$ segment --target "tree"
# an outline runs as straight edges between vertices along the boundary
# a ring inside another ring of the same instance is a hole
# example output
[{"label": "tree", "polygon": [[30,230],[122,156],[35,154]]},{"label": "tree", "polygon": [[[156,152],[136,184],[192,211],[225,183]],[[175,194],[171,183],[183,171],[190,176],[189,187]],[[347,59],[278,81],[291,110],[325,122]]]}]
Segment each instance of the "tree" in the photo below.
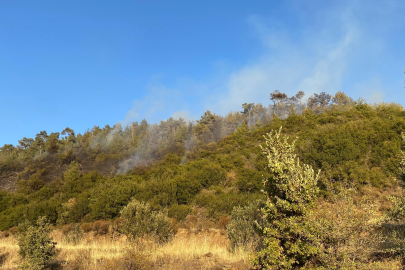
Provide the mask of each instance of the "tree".
[{"label": "tree", "polygon": [[34,142],[39,149],[40,150],[40,154],[42,154],[42,151],[48,138],[47,132],[46,131],[42,131],[38,133],[35,138],[35,142]]},{"label": "tree", "polygon": [[284,93],[279,92],[279,90],[275,90],[274,92],[270,94],[270,100],[272,100],[274,104],[277,108],[277,113],[278,115],[279,102],[283,101],[283,100],[287,99],[287,95]]},{"label": "tree", "polygon": [[20,146],[22,149],[26,149],[30,147],[34,141],[32,138],[28,138],[24,137],[23,139],[18,141],[20,145]]},{"label": "tree", "polygon": [[301,106],[301,101],[302,99],[305,95],[306,94],[302,91],[299,91],[295,96],[299,101]]},{"label": "tree", "polygon": [[253,109],[254,105],[254,103],[244,103],[243,105],[242,103],[242,107],[244,110],[240,112],[245,115],[250,115],[250,111]]},{"label": "tree", "polygon": [[[390,211],[389,214],[392,218],[393,219],[397,221],[403,219],[405,216],[405,197],[403,194],[402,196],[396,197],[390,196],[389,199],[393,202],[394,206]],[[399,176],[402,180],[403,182],[405,179],[405,152],[401,150],[400,149],[400,154],[401,160],[399,166],[399,170],[400,174]],[[403,140],[404,143],[405,141],[405,134],[401,132],[401,136]],[[404,182],[401,184],[404,185]]]},{"label": "tree", "polygon": [[4,146],[0,148],[0,153],[10,153],[14,151],[15,150],[17,149],[11,144],[4,144]]},{"label": "tree", "polygon": [[200,117],[202,118],[196,122],[198,122],[194,129],[194,133],[204,141],[206,142],[210,142],[211,141],[206,141],[207,138],[211,138],[211,137],[215,140],[219,139],[221,130],[221,126],[222,122],[220,117],[217,115],[212,113],[208,110]]},{"label": "tree", "polygon": [[340,92],[340,91],[336,93],[332,100],[332,103],[338,106],[346,106],[351,104],[355,102],[343,92]]},{"label": "tree", "polygon": [[48,152],[52,153],[56,153],[58,151],[59,145],[58,147],[59,137],[60,133],[58,132],[56,133],[51,133],[48,137],[48,138],[46,142],[46,148]]},{"label": "tree", "polygon": [[70,127],[66,127],[62,132],[61,134],[63,135],[67,135],[66,136],[67,141],[72,141],[74,139],[75,135],[75,134],[74,130],[69,128]]},{"label": "tree", "polygon": [[267,158],[267,164],[266,169],[273,176],[264,180],[264,192],[267,197],[267,201],[262,209],[263,218],[268,225],[264,226],[258,226],[259,233],[263,238],[263,248],[257,252],[252,260],[253,264],[262,268],[269,269],[292,269],[296,267],[302,266],[319,252],[316,242],[316,236],[312,233],[307,221],[306,216],[315,205],[315,201],[318,191],[317,185],[320,171],[316,174],[311,166],[306,164],[301,163],[294,152],[296,139],[291,143],[288,142],[288,137],[281,138],[281,129],[277,132],[272,132],[264,136],[267,145],[261,146],[262,154]]},{"label": "tree", "polygon": [[322,109],[323,111],[327,108],[329,104],[332,99],[332,96],[323,92],[319,93],[321,94],[315,94],[309,98],[308,102],[308,106],[313,109],[317,110],[318,109]]}]

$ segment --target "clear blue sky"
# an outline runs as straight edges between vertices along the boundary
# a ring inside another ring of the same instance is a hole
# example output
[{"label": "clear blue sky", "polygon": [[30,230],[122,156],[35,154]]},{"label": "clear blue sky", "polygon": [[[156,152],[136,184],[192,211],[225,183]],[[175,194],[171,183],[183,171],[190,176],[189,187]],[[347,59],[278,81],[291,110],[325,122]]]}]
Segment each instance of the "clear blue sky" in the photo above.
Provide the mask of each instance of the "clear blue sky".
[{"label": "clear blue sky", "polygon": [[404,73],[405,65],[405,2],[385,0],[339,1],[310,0],[284,1],[146,1],[41,1],[0,1],[0,145],[16,142],[23,137],[34,137],[40,131],[57,132],[69,127],[80,133],[94,126],[112,125],[119,121],[125,124],[145,118],[154,123],[172,116],[196,120],[207,109],[222,114],[240,109],[242,102],[268,103],[269,93],[276,89],[291,95],[301,90],[309,94],[324,91],[332,94],[341,90],[356,99],[361,96],[370,102],[393,101],[405,105]]}]

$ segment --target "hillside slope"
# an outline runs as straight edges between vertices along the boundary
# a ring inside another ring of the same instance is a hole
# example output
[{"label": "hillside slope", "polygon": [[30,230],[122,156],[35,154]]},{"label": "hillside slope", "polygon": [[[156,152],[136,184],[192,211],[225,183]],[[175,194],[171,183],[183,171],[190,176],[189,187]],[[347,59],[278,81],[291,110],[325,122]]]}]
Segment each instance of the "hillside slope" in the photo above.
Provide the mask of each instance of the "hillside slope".
[{"label": "hillside slope", "polygon": [[132,198],[148,202],[156,209],[167,209],[170,216],[181,222],[191,213],[216,223],[221,217],[230,215],[234,206],[243,205],[262,196],[261,190],[263,177],[270,177],[264,168],[266,163],[258,146],[263,140],[263,135],[282,126],[283,133],[293,138],[298,137],[297,145],[299,158],[322,172],[322,179],[359,188],[370,187],[383,191],[397,187],[399,152],[402,146],[401,132],[405,130],[405,113],[402,107],[396,104],[380,104],[372,106],[360,100],[356,102],[336,103],[307,106],[284,106],[279,109],[280,118],[274,112],[276,107],[244,104],[245,110],[222,117],[207,111],[195,125],[181,120],[169,119],[158,124],[134,123],[123,129],[119,124],[101,129],[96,127],[82,135],[68,128],[62,134],[41,132],[34,140],[25,138],[20,141],[20,146],[4,145],[0,152],[0,230],[5,230],[25,220],[35,221],[38,216],[46,215],[52,223],[61,225],[76,222],[88,222],[102,219],[107,220],[115,219],[121,210]]}]

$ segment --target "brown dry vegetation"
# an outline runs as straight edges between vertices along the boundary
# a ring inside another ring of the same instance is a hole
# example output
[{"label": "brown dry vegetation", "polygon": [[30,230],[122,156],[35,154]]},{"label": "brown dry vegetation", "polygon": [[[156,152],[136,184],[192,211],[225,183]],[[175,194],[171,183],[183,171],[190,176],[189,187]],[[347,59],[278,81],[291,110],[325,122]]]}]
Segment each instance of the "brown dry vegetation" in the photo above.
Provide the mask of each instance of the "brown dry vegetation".
[{"label": "brown dry vegetation", "polygon": [[[58,254],[53,269],[82,269],[86,270],[107,269],[226,269],[249,269],[249,251],[239,250],[233,253],[229,252],[229,241],[222,230],[214,229],[197,233],[186,229],[180,229],[173,240],[164,245],[159,245],[145,239],[135,242],[128,241],[125,236],[114,237],[108,236],[96,236],[93,232],[85,234],[80,244],[74,245],[66,242],[62,231],[56,230],[51,233],[56,244]],[[17,269],[19,247],[15,238],[12,235],[0,238],[0,269]]]}]

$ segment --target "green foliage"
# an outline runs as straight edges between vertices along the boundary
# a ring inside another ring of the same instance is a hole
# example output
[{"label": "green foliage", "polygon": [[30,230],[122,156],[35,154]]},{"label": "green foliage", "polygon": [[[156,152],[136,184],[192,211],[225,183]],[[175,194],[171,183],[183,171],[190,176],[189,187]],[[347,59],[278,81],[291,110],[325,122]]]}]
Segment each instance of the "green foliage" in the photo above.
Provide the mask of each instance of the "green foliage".
[{"label": "green foliage", "polygon": [[171,206],[168,211],[168,216],[171,217],[175,218],[178,221],[184,221],[188,214],[189,214],[192,212],[192,208],[190,206],[186,205],[181,205],[175,204]]},{"label": "green foliage", "polygon": [[[398,197],[389,197],[389,198],[393,204],[392,208],[389,212],[390,217],[394,220],[398,221],[404,218],[405,216],[405,197],[403,193],[402,196]],[[404,180],[405,176],[405,152],[401,150],[400,152],[401,160],[399,166],[399,173],[400,171],[399,177],[403,180]],[[402,138],[405,143],[405,134],[401,133]],[[404,187],[404,182],[402,184]]]},{"label": "green foliage", "polygon": [[376,259],[376,254],[380,254],[380,256],[386,256],[393,253],[392,246],[387,246],[387,238],[383,235],[381,226],[385,219],[378,211],[378,205],[370,202],[370,198],[364,197],[355,202],[355,196],[360,196],[351,189],[346,188],[336,193],[330,192],[330,199],[312,211],[307,217],[307,221],[317,239],[317,247],[319,251],[316,259],[307,264],[325,269],[374,269],[372,261]]},{"label": "green foliage", "polygon": [[[257,232],[256,224],[263,221],[260,210],[264,203],[257,201],[251,203],[244,207],[239,207],[241,206],[234,207],[231,214],[232,218],[226,227],[227,231],[227,234],[231,244],[231,248],[234,250],[240,248],[246,248],[252,251],[258,251],[261,247],[262,239]],[[259,226],[265,226],[263,223]]]},{"label": "green foliage", "polygon": [[244,168],[245,169],[239,169],[237,175],[238,175],[238,179],[236,185],[240,191],[245,192],[257,192],[261,190],[262,188],[262,176],[263,176],[262,172],[256,170]]},{"label": "green foliage", "polygon": [[208,216],[217,219],[222,216],[230,214],[235,206],[244,206],[251,201],[261,198],[263,195],[259,193],[252,194],[240,193],[232,189],[230,190],[222,190],[222,188],[218,187],[217,188],[213,187],[214,188],[207,191],[205,190],[200,194],[196,195],[195,201],[198,206],[206,208]]},{"label": "green foliage", "polygon": [[78,162],[74,161],[72,162],[71,162],[67,170],[63,173],[64,179],[66,182],[73,181],[74,181],[80,178],[81,175],[80,170],[80,166]]},{"label": "green foliage", "polygon": [[118,217],[120,212],[125,205],[127,205],[131,198],[136,194],[138,190],[138,186],[132,181],[127,180],[121,177],[117,177],[114,181],[108,181],[100,183],[97,187],[93,189],[89,201],[89,207],[91,214],[93,220],[105,219],[110,219]]},{"label": "green foliage", "polygon": [[52,240],[49,235],[50,233],[50,226],[45,217],[39,217],[35,225],[29,225],[29,223],[24,223],[19,226],[18,244],[20,248],[19,254],[21,258],[21,262],[20,267],[23,269],[29,269],[36,270],[45,269],[56,255],[55,243]]},{"label": "green foliage", "polygon": [[149,204],[142,202],[135,201],[131,201],[127,206],[122,209],[121,214],[121,218],[125,219],[125,222],[123,226],[122,231],[129,236],[133,237],[135,239],[147,235],[155,237],[157,241],[162,242],[166,242],[173,236],[172,224],[168,217],[162,212],[158,211],[153,211]]},{"label": "green foliage", "polygon": [[[119,217],[122,209],[130,202],[131,198],[148,203],[153,210],[165,211],[179,222],[188,223],[192,213],[210,223],[226,224],[226,218],[221,222],[217,221],[222,217],[230,217],[233,207],[240,206],[240,214],[235,210],[233,237],[236,244],[238,234],[243,235],[242,209],[251,202],[277,192],[280,205],[269,212],[280,220],[272,219],[272,227],[277,231],[266,233],[283,240],[287,234],[288,242],[279,242],[284,249],[288,243],[296,244],[302,235],[304,243],[313,243],[319,251],[319,243],[326,246],[327,238],[334,242],[337,236],[325,236],[313,221],[314,213],[323,209],[313,208],[313,202],[304,200],[298,203],[283,189],[292,187],[282,182],[284,186],[275,185],[274,174],[269,170],[268,161],[257,146],[264,143],[263,134],[283,127],[283,132],[292,138],[298,136],[296,153],[302,162],[322,171],[324,179],[330,179],[334,188],[344,185],[362,190],[371,189],[383,193],[391,193],[398,184],[395,180],[401,175],[401,148],[405,146],[400,134],[405,128],[405,113],[400,105],[383,103],[372,106],[361,100],[355,102],[342,93],[337,93],[326,105],[323,94],[315,96],[313,111],[299,101],[303,97],[302,92],[297,99],[278,100],[276,107],[245,103],[242,107],[243,112],[232,112],[223,117],[207,111],[196,124],[171,118],[154,125],[145,121],[132,123],[125,128],[118,125],[101,128],[96,126],[82,134],[76,134],[72,129],[66,129],[64,134],[39,132],[35,139],[25,138],[18,147],[6,145],[0,148],[0,230],[6,230],[21,223],[27,219],[33,223],[41,216],[47,216],[50,223],[57,225],[86,222],[103,234],[108,228],[110,221]],[[405,212],[401,196],[396,199],[391,215],[401,222]],[[323,200],[328,199],[333,192],[321,182],[319,186]],[[304,254],[298,259],[300,265],[307,261],[309,265],[317,265]],[[259,218],[258,236],[268,219]],[[262,176],[268,180],[264,194],[259,191],[263,188]],[[283,261],[295,256],[299,250],[295,254],[284,253]],[[310,203],[303,211],[298,205]],[[325,254],[320,250],[315,261]],[[333,203],[333,207],[339,207],[345,203]],[[260,240],[266,235],[261,231]],[[386,201],[381,209],[388,207]],[[279,115],[272,115],[277,109]],[[328,228],[337,228],[332,224]]]},{"label": "green foliage", "polygon": [[268,133],[265,137],[266,145],[261,147],[262,151],[268,162],[267,169],[272,175],[272,177],[264,180],[264,191],[267,197],[267,201],[262,208],[263,218],[266,222],[265,226],[259,226],[259,232],[263,239],[263,248],[257,252],[252,260],[253,264],[266,269],[292,269],[298,266],[303,266],[320,251],[316,244],[316,237],[308,226],[305,217],[314,206],[315,201],[318,190],[317,184],[319,176],[319,172],[316,174],[311,166],[301,163],[294,152],[295,142],[289,143],[287,137],[281,138],[281,129],[277,132]]}]

